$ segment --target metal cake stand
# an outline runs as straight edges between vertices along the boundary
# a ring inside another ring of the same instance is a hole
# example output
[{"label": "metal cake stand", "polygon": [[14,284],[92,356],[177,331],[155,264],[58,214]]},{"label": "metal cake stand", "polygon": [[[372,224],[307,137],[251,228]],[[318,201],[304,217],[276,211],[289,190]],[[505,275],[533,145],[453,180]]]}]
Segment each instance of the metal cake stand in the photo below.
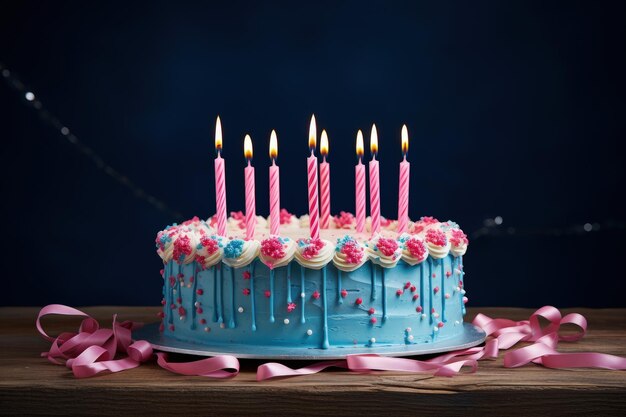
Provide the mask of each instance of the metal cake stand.
[{"label": "metal cake stand", "polygon": [[208,345],[182,341],[165,336],[160,332],[158,323],[152,323],[132,332],[135,340],[147,340],[154,349],[167,352],[203,356],[232,355],[241,359],[301,360],[321,360],[342,359],[351,354],[375,354],[394,357],[425,355],[464,349],[481,344],[486,338],[485,332],[480,328],[468,323],[463,323],[463,332],[456,336],[439,341],[437,340],[431,343],[396,345],[377,344],[372,346],[353,346],[333,347],[326,349],[299,347],[260,346],[244,345],[228,345],[222,344]]}]

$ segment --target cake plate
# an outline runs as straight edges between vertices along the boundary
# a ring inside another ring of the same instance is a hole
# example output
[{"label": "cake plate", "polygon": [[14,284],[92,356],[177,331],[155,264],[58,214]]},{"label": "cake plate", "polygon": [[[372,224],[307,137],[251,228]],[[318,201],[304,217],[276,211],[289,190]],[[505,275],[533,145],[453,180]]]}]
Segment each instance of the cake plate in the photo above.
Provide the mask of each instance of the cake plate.
[{"label": "cake plate", "polygon": [[345,359],[347,355],[356,354],[377,354],[383,356],[397,357],[433,354],[469,348],[481,344],[486,338],[485,332],[480,328],[469,323],[463,323],[463,332],[456,336],[442,340],[428,343],[397,345],[386,345],[382,343],[371,346],[354,346],[332,347],[328,349],[301,347],[260,346],[242,345],[205,345],[177,340],[171,337],[164,336],[159,330],[159,323],[152,323],[132,332],[135,340],[147,340],[154,349],[167,352],[203,356],[231,355],[241,359],[301,360],[324,360]]}]

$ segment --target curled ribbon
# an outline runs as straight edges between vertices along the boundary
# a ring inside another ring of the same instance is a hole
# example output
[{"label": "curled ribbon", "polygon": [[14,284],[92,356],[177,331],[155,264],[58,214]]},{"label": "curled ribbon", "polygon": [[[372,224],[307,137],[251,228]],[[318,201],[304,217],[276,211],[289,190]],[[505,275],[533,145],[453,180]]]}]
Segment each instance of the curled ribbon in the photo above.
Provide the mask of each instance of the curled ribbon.
[{"label": "curled ribbon", "polygon": [[[544,306],[532,314],[528,320],[516,321],[505,319],[494,319],[479,313],[472,323],[483,329],[490,338],[483,347],[476,347],[447,353],[425,361],[402,358],[385,357],[377,355],[348,355],[346,360],[316,363],[299,369],[292,369],[279,363],[267,363],[258,367],[257,380],[261,381],[278,377],[289,377],[316,373],[331,366],[345,368],[353,372],[390,371],[413,372],[429,372],[437,376],[453,376],[459,374],[463,367],[470,367],[469,372],[476,372],[478,359],[496,359],[500,350],[506,350],[521,342],[534,342],[527,346],[507,352],[504,356],[504,367],[511,368],[520,367],[532,362],[550,368],[578,368],[583,367],[616,370],[626,370],[626,358],[596,352],[572,353],[559,353],[556,349],[559,341],[573,342],[581,339],[586,334],[587,320],[581,315],[574,312],[563,317],[559,310],[551,306]],[[574,325],[577,331],[570,335],[560,334],[562,325]],[[539,318],[548,320],[548,326],[542,327],[540,323]]]},{"label": "curled ribbon", "polygon": [[[98,322],[82,311],[63,305],[53,304],[45,307],[40,311],[36,320],[37,329],[44,339],[53,343],[48,351],[40,354],[54,364],[65,365],[72,370],[75,377],[80,378],[92,377],[104,371],[118,372],[133,368],[156,357],[158,365],[172,372],[185,375],[196,375],[217,378],[223,378],[235,376],[239,371],[239,361],[234,357],[227,354],[185,363],[168,363],[166,354],[162,353],[153,354],[152,346],[146,340],[132,341],[131,330],[138,328],[141,324],[128,321],[119,323],[115,314],[111,329],[101,329]],[[77,333],[66,332],[54,337],[48,335],[44,330],[41,324],[41,318],[52,314],[57,315],[86,317],[82,322]]]},{"label": "curled ribbon", "polygon": [[[386,357],[373,354],[348,355],[345,360],[319,362],[299,369],[293,369],[279,363],[268,363],[258,366],[257,380],[261,381],[279,377],[289,377],[313,374],[330,367],[338,367],[361,373],[377,371],[427,372],[437,376],[455,376],[468,366],[470,373],[476,372],[479,360],[497,358],[499,350],[506,350],[521,342],[532,342],[527,346],[509,351],[504,356],[504,367],[511,368],[523,366],[531,362],[549,368],[573,368],[586,367],[616,370],[626,370],[626,358],[596,352],[572,353],[560,353],[555,349],[560,341],[573,342],[580,340],[586,333],[587,321],[581,314],[573,313],[563,317],[556,307],[545,306],[533,313],[528,320],[516,321],[498,318],[494,319],[482,314],[477,315],[472,324],[483,328],[489,338],[483,347],[475,347],[443,354],[428,360]],[[154,354],[151,345],[145,340],[132,341],[132,330],[140,327],[138,323],[127,321],[119,323],[116,316],[113,317],[112,329],[101,329],[98,322],[82,311],[63,305],[48,305],[41,310],[36,321],[36,326],[40,334],[52,344],[48,352],[43,352],[41,356],[56,364],[65,364],[77,378],[91,377],[104,371],[117,372],[133,368],[156,357],[157,364],[166,370],[183,375],[219,378],[233,377],[239,373],[239,362],[234,356],[222,355],[190,362],[180,363],[168,362],[166,354],[161,352]],[[78,333],[63,333],[55,338],[46,333],[40,323],[42,317],[52,314],[85,317],[80,326]],[[561,334],[562,325],[573,325],[578,330],[572,334]],[[540,323],[539,318],[547,319],[548,325],[543,328]]]}]

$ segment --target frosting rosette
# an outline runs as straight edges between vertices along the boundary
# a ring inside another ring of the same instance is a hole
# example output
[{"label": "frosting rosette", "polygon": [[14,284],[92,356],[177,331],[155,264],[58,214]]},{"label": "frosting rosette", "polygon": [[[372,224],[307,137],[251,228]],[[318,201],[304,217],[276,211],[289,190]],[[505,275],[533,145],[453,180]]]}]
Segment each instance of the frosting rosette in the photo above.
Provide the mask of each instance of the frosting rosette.
[{"label": "frosting rosette", "polygon": [[335,248],[335,252],[333,258],[333,262],[336,268],[342,271],[349,272],[356,270],[366,262],[368,258],[365,253],[365,247],[354,238],[348,235],[346,235],[342,238],[337,239],[337,244]]},{"label": "frosting rosette", "polygon": [[440,230],[436,229],[427,229],[425,237],[425,242],[429,252],[432,257],[436,259],[441,259],[447,256],[450,250],[450,243],[447,238],[444,232]]},{"label": "frosting rosette", "polygon": [[196,247],[197,248],[195,260],[203,268],[208,268],[216,264],[221,261],[223,254],[224,238],[213,234],[211,235],[206,235],[200,236],[199,241]]},{"label": "frosting rosette", "polygon": [[308,228],[310,225],[310,218],[308,214],[306,214],[301,216],[300,215],[299,224],[301,228]]},{"label": "frosting rosette", "polygon": [[195,259],[198,241],[198,237],[193,227],[189,226],[181,226],[177,234],[173,238],[173,242],[172,259],[176,262],[182,264],[187,264],[191,262]]},{"label": "frosting rosette", "polygon": [[246,223],[245,216],[241,210],[236,212],[232,211],[227,221],[227,230],[231,232],[237,233],[246,229]]},{"label": "frosting rosette", "polygon": [[436,230],[440,229],[440,222],[435,218],[431,216],[425,216],[420,218],[420,220],[409,225],[409,232],[414,235],[417,234],[424,235],[429,231],[427,230],[436,229]]},{"label": "frosting rosette", "polygon": [[307,238],[305,239],[298,239],[295,255],[296,260],[300,265],[312,269],[320,269],[332,261],[335,252],[332,243],[326,240]]},{"label": "frosting rosette", "polygon": [[246,266],[252,262],[260,253],[261,243],[255,240],[232,239],[223,247],[223,262],[229,266],[235,268],[240,268]]},{"label": "frosting rosette", "polygon": [[398,243],[395,239],[387,238],[383,237],[378,234],[376,234],[366,245],[369,258],[372,262],[386,268],[391,268],[396,266],[401,257],[402,251]]},{"label": "frosting rosette", "polygon": [[468,244],[469,242],[466,234],[461,230],[457,228],[450,228],[446,233],[447,237],[451,244],[451,248],[450,252],[456,257],[462,256],[466,253]]},{"label": "frosting rosette", "polygon": [[402,252],[402,259],[408,264],[412,266],[416,265],[427,259],[429,252],[427,247],[423,239],[416,235],[412,235],[405,233],[401,235],[399,241],[401,242]]},{"label": "frosting rosette", "polygon": [[[289,212],[284,208],[280,210],[280,218],[279,216],[281,228],[292,230],[298,229],[300,226],[300,221],[297,216]],[[269,228],[271,221],[271,216],[268,216],[266,220]]]},{"label": "frosting rosette", "polygon": [[339,215],[335,215],[333,218],[332,226],[337,229],[351,229],[355,227],[356,223],[356,219],[352,213],[341,211]]},{"label": "frosting rosette", "polygon": [[261,245],[259,257],[262,262],[271,269],[287,265],[293,257],[296,249],[294,241],[292,239],[275,236],[264,239],[261,243]]},{"label": "frosting rosette", "polygon": [[168,263],[172,259],[174,247],[173,244],[174,239],[178,233],[179,226],[178,227],[176,224],[168,226],[163,230],[157,233],[156,242],[157,253],[164,263]]}]

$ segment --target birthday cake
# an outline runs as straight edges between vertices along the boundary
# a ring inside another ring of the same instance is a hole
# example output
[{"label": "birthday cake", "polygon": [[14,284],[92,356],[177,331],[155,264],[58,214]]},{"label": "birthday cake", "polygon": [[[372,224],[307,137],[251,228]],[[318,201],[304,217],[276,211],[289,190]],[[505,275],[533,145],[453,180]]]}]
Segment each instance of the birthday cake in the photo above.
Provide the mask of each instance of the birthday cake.
[{"label": "birthday cake", "polygon": [[164,280],[161,332],[178,340],[214,346],[238,344],[265,347],[296,347],[322,349],[340,347],[396,345],[430,343],[462,334],[466,301],[463,276],[463,259],[469,240],[456,223],[427,217],[409,223],[407,232],[397,235],[397,222],[382,219],[380,233],[370,234],[370,217],[365,232],[356,233],[354,215],[345,212],[333,217],[330,228],[321,230],[319,239],[310,239],[308,216],[297,217],[282,209],[280,215],[280,236],[270,235],[266,218],[258,217],[254,239],[245,239],[245,215],[233,212],[228,220],[228,238],[217,235],[214,217],[206,221],[195,218],[178,225],[171,225],[156,235],[157,252],[165,264],[161,272]]},{"label": "birthday cake", "polygon": [[270,215],[268,219],[255,216],[255,169],[252,165],[252,141],[248,135],[244,139],[246,212],[233,213],[227,218],[226,204],[225,165],[222,155],[222,132],[219,116],[216,123],[215,148],[216,215],[206,221],[194,218],[179,225],[172,225],[157,234],[157,251],[164,264],[161,332],[167,337],[208,346],[254,346],[267,352],[270,348],[319,349],[426,344],[460,335],[464,332],[465,296],[462,259],[469,241],[457,224],[451,221],[441,222],[432,217],[422,217],[418,222],[410,222],[408,216],[410,164],[407,160],[408,134],[406,126],[402,128],[402,160],[400,164],[398,209],[398,221],[387,221],[381,215],[377,129],[372,125],[370,144],[372,159],[369,163],[370,217],[365,216],[365,166],[363,162],[363,134],[358,130],[356,144],[358,163],[355,167],[355,215],[343,212],[336,216],[330,216],[330,165],[328,161],[328,135],[322,130],[320,149],[324,161],[320,164],[315,154],[317,138],[316,123],[313,115],[309,132],[310,155],[307,159],[307,182],[309,214],[298,218],[280,207],[280,196],[277,135],[273,130],[270,137],[269,197]]}]

